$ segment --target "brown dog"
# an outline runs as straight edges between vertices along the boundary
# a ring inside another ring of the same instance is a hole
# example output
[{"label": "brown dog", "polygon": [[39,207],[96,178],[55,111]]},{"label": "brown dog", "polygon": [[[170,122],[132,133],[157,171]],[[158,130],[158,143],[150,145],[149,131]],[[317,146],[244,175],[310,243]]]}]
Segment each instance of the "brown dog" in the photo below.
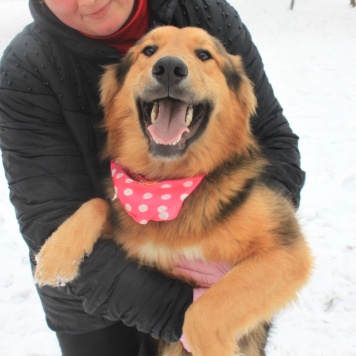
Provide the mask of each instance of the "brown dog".
[{"label": "brown dog", "polygon": [[[185,316],[184,333],[195,356],[263,355],[269,322],[275,313],[295,298],[298,290],[307,280],[311,266],[310,253],[299,227],[293,207],[288,200],[261,182],[260,175],[267,165],[251,132],[249,118],[254,112],[256,104],[253,88],[244,71],[240,57],[229,55],[218,41],[200,29],[163,27],[151,31],[132,49],[121,63],[108,68],[102,80],[102,103],[105,110],[105,125],[108,135],[105,156],[112,160],[113,183],[109,183],[109,194],[114,198],[111,206],[103,199],[94,199],[86,203],[49,238],[39,253],[35,278],[39,285],[58,285],[73,280],[77,275],[80,263],[86,254],[90,253],[99,236],[110,235],[126,250],[128,255],[169,275],[180,258],[227,262],[234,266],[230,272],[188,308]],[[196,178],[196,185],[192,191],[183,193],[181,207],[174,202],[172,210],[167,201],[175,193],[151,193],[151,187],[165,189],[177,183],[190,188]],[[161,347],[161,355],[186,355],[179,343]],[[118,201],[135,195],[129,184],[144,187],[145,191],[137,206],[130,200]],[[162,200],[155,209],[147,203],[154,195]],[[127,174],[124,183],[115,183]],[[116,219],[110,224],[109,217],[114,215]]]}]

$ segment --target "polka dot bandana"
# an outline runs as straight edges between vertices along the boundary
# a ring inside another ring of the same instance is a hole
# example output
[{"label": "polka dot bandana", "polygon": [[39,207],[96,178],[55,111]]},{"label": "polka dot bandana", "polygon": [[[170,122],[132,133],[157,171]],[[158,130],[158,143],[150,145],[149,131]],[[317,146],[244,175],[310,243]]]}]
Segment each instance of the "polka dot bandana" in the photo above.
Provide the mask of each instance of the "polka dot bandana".
[{"label": "polka dot bandana", "polygon": [[115,189],[115,195],[113,200],[118,199],[125,210],[135,221],[141,224],[147,224],[149,220],[158,221],[167,221],[175,219],[178,215],[182,207],[184,201],[194,190],[200,183],[205,175],[200,175],[192,178],[188,178],[162,181],[148,181],[142,177],[135,177],[135,180],[126,173],[116,161],[111,161],[112,182]]}]

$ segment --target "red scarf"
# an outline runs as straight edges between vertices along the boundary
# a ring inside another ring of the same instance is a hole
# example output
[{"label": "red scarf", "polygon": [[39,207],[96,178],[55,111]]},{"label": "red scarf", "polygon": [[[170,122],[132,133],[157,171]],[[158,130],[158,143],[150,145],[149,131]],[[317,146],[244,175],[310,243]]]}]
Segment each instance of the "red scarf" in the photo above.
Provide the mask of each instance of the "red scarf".
[{"label": "red scarf", "polygon": [[106,36],[94,36],[85,34],[85,36],[105,42],[109,46],[116,48],[117,51],[123,55],[145,34],[148,28],[149,20],[149,15],[148,11],[147,0],[137,0],[134,12],[122,28],[121,28],[116,32],[110,35]]}]

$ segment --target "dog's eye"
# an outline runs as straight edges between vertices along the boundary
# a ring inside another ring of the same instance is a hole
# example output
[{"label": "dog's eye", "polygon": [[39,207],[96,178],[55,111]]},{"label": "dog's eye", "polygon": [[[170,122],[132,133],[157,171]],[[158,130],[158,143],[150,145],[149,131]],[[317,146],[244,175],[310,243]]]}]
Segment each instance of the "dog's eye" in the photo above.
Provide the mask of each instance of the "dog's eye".
[{"label": "dog's eye", "polygon": [[206,50],[196,50],[195,52],[198,58],[202,61],[203,61],[203,62],[213,58],[211,54],[211,53]]},{"label": "dog's eye", "polygon": [[142,53],[148,57],[152,56],[157,50],[158,47],[156,46],[147,46],[143,49]]}]

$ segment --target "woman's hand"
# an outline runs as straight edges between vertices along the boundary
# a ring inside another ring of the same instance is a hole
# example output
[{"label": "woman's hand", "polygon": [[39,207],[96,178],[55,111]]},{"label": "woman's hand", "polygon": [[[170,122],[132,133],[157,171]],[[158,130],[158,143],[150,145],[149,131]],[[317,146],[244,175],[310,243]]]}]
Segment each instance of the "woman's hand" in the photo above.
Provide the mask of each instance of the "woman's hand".
[{"label": "woman's hand", "polygon": [[172,271],[173,275],[177,277],[182,277],[186,279],[195,281],[196,285],[203,288],[208,288],[214,284],[218,281],[232,268],[231,264],[220,262],[206,262],[202,260],[198,260],[190,261],[183,257],[179,261],[177,266]]},{"label": "woman's hand", "polygon": [[[177,266],[173,269],[172,273],[177,277],[182,277],[189,280],[194,280],[199,288],[193,288],[193,302],[199,298],[200,296],[204,294],[206,290],[221,279],[226,273],[228,273],[233,266],[227,263],[211,262],[209,263],[202,260],[189,261],[182,256]],[[189,346],[183,334],[180,340],[183,346],[186,351],[190,352],[192,351]]]}]

